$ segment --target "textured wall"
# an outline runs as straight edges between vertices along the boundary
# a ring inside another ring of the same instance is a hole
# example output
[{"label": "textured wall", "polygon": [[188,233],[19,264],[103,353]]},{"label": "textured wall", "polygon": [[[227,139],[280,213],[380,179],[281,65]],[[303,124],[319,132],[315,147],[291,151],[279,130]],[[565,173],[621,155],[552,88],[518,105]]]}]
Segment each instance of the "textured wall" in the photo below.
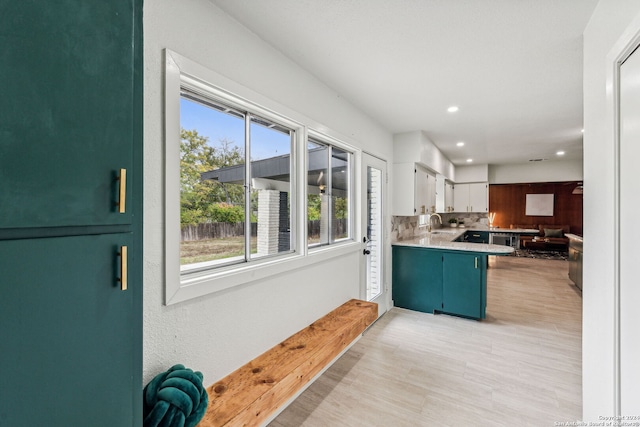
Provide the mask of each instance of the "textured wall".
[{"label": "textured wall", "polygon": [[259,280],[214,294],[164,307],[164,195],[163,49],[168,48],[273,100],[314,120],[318,129],[327,129],[330,135],[343,139],[347,136],[347,142],[391,161],[392,151],[392,136],[320,82],[223,13],[207,0],[157,0],[144,3],[145,68],[144,73],[145,185],[144,312],[144,382],[177,362],[203,372],[205,384],[210,384],[349,299],[359,295],[359,268],[360,256],[358,252],[320,262],[309,256],[307,266],[266,280]]}]

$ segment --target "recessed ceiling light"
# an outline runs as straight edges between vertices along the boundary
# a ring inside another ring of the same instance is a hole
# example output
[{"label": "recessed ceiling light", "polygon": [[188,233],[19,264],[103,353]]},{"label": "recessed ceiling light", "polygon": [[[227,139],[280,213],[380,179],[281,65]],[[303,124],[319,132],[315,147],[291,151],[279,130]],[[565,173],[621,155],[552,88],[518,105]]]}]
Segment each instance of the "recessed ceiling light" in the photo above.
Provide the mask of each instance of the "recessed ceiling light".
[{"label": "recessed ceiling light", "polygon": [[470,159],[470,158],[465,161],[468,163],[474,162],[473,161],[473,159]]},{"label": "recessed ceiling light", "polygon": [[565,152],[563,151],[558,151],[556,154],[559,156],[561,156],[565,154]]},{"label": "recessed ceiling light", "polygon": [[456,145],[459,147],[461,147],[465,145],[465,143],[461,141],[462,142],[458,142]]},{"label": "recessed ceiling light", "polygon": [[459,109],[459,107],[455,106],[450,106],[447,110],[448,112],[453,113],[458,111]]},{"label": "recessed ceiling light", "polygon": [[584,129],[585,128],[581,129],[581,132],[584,133]]}]

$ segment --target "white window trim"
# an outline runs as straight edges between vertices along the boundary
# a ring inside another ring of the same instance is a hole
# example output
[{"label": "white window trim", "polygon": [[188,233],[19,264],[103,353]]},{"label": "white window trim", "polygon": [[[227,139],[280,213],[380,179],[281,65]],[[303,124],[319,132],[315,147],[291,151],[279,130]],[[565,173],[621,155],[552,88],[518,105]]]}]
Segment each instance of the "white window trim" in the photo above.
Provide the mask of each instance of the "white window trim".
[{"label": "white window trim", "polygon": [[[320,142],[346,151],[352,154],[349,169],[350,194],[348,199],[349,205],[349,225],[348,223],[350,237],[343,240],[335,241],[326,244],[314,245],[310,246],[305,242],[310,253],[322,250],[323,249],[349,243],[352,241],[358,241],[355,227],[356,225],[356,200],[354,196],[357,192],[356,185],[356,158],[361,155],[355,148],[337,139],[312,129],[307,129],[307,137],[305,141],[306,148],[308,140],[312,138]],[[305,168],[305,189],[308,184],[307,182],[306,167]],[[306,161],[308,165],[308,156]]]},{"label": "white window trim", "polygon": [[[324,129],[324,127],[278,103],[244,86],[170,50],[165,49],[165,290],[165,305],[170,305],[224,290],[236,286],[260,281],[270,277],[351,253],[360,251],[358,218],[357,213],[360,209],[358,205],[360,187],[356,177],[353,181],[353,193],[351,197],[353,208],[351,215],[352,240],[332,244],[309,250],[307,242],[306,184],[307,176],[306,147],[308,134],[352,152],[354,161],[352,179],[357,176],[361,151],[329,135],[309,129],[311,127]],[[200,88],[222,100],[233,98],[235,104],[257,114],[281,118],[296,131],[296,146],[291,155],[296,157],[291,177],[295,183],[292,190],[296,192],[297,219],[292,217],[292,231],[294,252],[281,256],[181,275],[180,268],[180,205],[179,201],[180,153],[180,87],[186,82],[191,87]]]}]

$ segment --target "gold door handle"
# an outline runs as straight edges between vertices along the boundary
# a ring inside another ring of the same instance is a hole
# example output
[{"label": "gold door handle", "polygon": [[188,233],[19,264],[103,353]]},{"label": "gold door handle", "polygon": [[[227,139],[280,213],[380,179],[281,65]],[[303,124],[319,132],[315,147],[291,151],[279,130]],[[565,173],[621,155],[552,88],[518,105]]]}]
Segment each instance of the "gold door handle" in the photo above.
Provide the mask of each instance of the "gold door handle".
[{"label": "gold door handle", "polygon": [[128,250],[127,246],[121,246],[120,251],[118,254],[121,258],[120,267],[120,278],[118,278],[119,283],[120,281],[122,291],[127,291],[127,286],[128,270],[127,261],[128,257],[127,256]]},{"label": "gold door handle", "polygon": [[121,168],[119,178],[118,177],[119,183],[119,190],[118,211],[120,213],[125,213],[126,188],[126,169]]}]

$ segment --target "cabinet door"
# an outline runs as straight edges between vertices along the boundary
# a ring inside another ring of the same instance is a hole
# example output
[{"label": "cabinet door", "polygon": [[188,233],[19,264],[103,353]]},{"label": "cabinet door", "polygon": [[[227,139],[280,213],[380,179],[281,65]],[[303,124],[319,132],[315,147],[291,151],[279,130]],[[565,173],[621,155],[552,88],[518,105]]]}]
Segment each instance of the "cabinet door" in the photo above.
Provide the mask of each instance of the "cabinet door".
[{"label": "cabinet door", "polygon": [[394,306],[430,313],[440,309],[442,298],[442,255],[438,252],[415,248],[394,246],[392,250],[392,291]]},{"label": "cabinet door", "polygon": [[137,322],[132,307],[134,293],[140,292],[141,283],[128,283],[128,290],[123,291],[119,282],[121,263],[118,253],[121,246],[128,246],[129,268],[135,265],[131,233],[101,235],[0,241],[0,270],[2,274],[2,308],[0,312],[0,341],[2,345],[0,360],[3,386],[0,390],[0,424],[10,426],[126,426],[139,425],[141,421],[134,417],[132,390],[141,393],[141,384],[134,384],[134,369],[141,361],[135,360],[134,339],[140,338],[134,331]]},{"label": "cabinet door", "polygon": [[488,184],[484,183],[473,183],[469,185],[469,212],[488,212]]},{"label": "cabinet door", "polygon": [[445,212],[452,212],[454,209],[454,194],[453,185],[449,183],[445,183]]},{"label": "cabinet door", "polygon": [[447,212],[446,208],[445,191],[445,178],[441,175],[436,175],[436,181],[435,179],[436,187],[436,213],[443,213]]},{"label": "cabinet door", "polygon": [[[134,92],[135,30],[134,10],[142,3],[136,0],[68,0],[64,2],[15,1],[3,3],[0,19],[2,54],[0,65],[0,80],[4,82],[0,104],[2,123],[0,150],[0,228],[75,226],[102,224],[130,224],[130,213],[119,214],[116,209],[120,187],[117,180],[121,167],[130,171],[132,162]],[[126,205],[131,205],[133,185],[129,182],[126,189]]]},{"label": "cabinet door", "polygon": [[488,232],[480,231],[473,231],[470,230],[466,231],[464,240],[468,242],[475,243],[481,243],[488,244],[489,242],[489,234]]},{"label": "cabinet door", "polygon": [[426,204],[427,212],[432,213],[436,212],[436,180],[435,176],[427,173],[427,189]]},{"label": "cabinet door", "polygon": [[416,165],[415,174],[415,203],[414,207],[417,214],[421,214],[428,213],[430,208],[429,180],[429,176],[427,172],[423,169],[417,166]]},{"label": "cabinet door", "polygon": [[475,318],[484,318],[484,306],[485,304],[483,284],[483,278],[486,262],[486,256],[475,255],[471,254],[445,253],[443,260],[443,298],[442,311],[448,313]]},{"label": "cabinet door", "polygon": [[469,212],[469,184],[456,184],[454,187],[454,212]]},{"label": "cabinet door", "polygon": [[415,210],[416,186],[416,169],[414,163],[402,163],[400,164],[393,164],[393,183],[392,200],[393,198],[392,214],[399,216],[413,216],[419,213]]}]

